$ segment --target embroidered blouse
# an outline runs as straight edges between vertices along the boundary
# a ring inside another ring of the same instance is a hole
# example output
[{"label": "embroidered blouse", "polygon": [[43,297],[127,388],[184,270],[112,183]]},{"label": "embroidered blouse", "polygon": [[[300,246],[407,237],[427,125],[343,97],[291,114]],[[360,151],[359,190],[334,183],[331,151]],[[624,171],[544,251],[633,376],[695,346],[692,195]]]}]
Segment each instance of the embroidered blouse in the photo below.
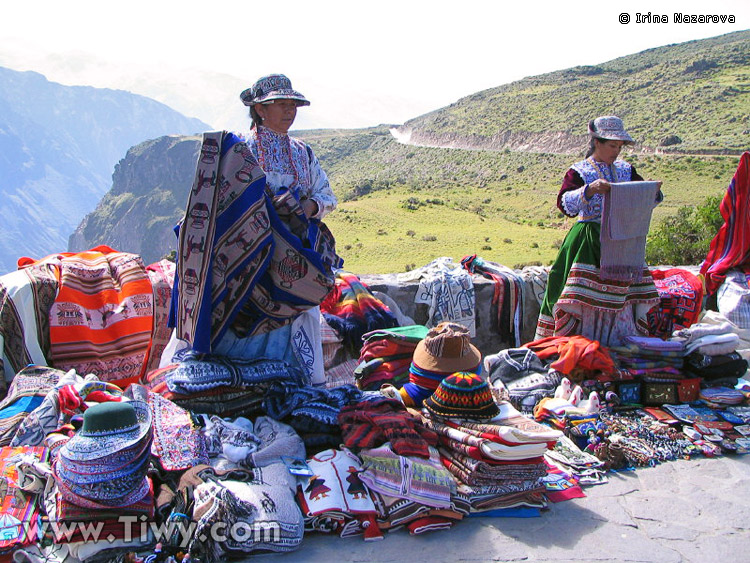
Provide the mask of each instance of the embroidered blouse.
[{"label": "embroidered blouse", "polygon": [[[591,199],[586,199],[584,194],[586,186],[599,178],[603,178],[610,182],[643,181],[642,177],[638,174],[633,166],[622,160],[615,161],[611,167],[596,161],[592,157],[572,165],[564,177],[561,189],[558,195],[557,206],[565,215],[572,217],[579,216],[579,222],[600,222],[603,202],[603,196],[597,193],[593,195]],[[660,203],[663,199],[663,194],[660,190],[655,201],[655,205]]]},{"label": "embroidered blouse", "polygon": [[262,126],[252,129],[247,142],[266,175],[268,185],[275,191],[282,187],[288,187],[295,191],[298,199],[308,198],[314,200],[318,207],[318,211],[313,218],[321,219],[336,208],[338,201],[331,188],[327,176],[309,145],[298,139],[274,131]]}]

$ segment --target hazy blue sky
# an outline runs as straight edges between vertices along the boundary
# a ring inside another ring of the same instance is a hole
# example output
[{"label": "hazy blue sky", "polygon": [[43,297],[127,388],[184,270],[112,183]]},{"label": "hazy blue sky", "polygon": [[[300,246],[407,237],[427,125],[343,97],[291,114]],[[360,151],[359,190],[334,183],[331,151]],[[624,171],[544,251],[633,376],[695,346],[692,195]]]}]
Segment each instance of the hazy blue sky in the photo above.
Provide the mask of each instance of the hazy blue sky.
[{"label": "hazy blue sky", "polygon": [[[40,0],[4,2],[0,34],[0,66],[36,70],[59,82],[123,88],[154,96],[184,112],[219,121],[217,106],[231,106],[231,120],[243,115],[238,92],[265,72],[284,72],[314,104],[300,111],[299,127],[356,127],[400,122],[451,103],[463,96],[529,76],[578,65],[595,64],[650,48],[750,28],[750,2],[674,0],[613,2],[595,1],[424,1],[420,0],[298,1],[198,2],[191,0],[133,0],[126,2]],[[690,24],[673,22],[673,13],[734,15],[735,23]],[[635,23],[637,12],[667,14],[670,23]],[[206,87],[203,72],[221,73],[232,80],[212,80],[220,95]],[[173,77],[156,95],[155,76]],[[630,24],[619,23],[622,12],[630,15]],[[83,65],[87,58],[99,64]]]}]

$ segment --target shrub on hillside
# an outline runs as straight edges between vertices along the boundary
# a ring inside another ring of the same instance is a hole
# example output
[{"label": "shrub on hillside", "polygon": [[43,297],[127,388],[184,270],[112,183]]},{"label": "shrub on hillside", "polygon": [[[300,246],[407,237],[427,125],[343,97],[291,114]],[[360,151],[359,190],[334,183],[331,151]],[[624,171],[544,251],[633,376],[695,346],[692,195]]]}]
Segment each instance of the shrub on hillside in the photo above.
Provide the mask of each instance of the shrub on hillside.
[{"label": "shrub on hillside", "polygon": [[706,258],[710,243],[723,223],[719,208],[722,197],[718,196],[712,196],[707,198],[703,205],[697,207],[689,206],[680,207],[676,215],[665,219],[649,234],[646,247],[646,259],[649,265],[698,265]]}]

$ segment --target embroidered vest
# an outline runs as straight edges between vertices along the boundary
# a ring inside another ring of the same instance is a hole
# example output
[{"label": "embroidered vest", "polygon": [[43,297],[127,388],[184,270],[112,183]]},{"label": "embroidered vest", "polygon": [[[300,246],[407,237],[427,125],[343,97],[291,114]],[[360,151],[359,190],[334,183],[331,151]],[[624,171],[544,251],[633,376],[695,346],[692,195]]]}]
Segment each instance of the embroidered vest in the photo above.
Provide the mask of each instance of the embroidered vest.
[{"label": "embroidered vest", "polygon": [[[631,180],[632,168],[630,164],[621,160],[616,160],[611,167],[602,164],[599,166],[594,164],[590,158],[576,163],[571,166],[583,179],[585,184],[589,184],[602,177],[610,182],[623,182]],[[588,202],[583,204],[579,212],[579,221],[600,221],[603,202],[603,196],[600,194],[595,194]]]},{"label": "embroidered vest", "polygon": [[[611,168],[604,165],[600,167],[594,165],[589,158],[576,163],[571,166],[583,179],[585,184],[589,184],[600,178],[600,173],[607,181],[614,182],[621,182],[630,181],[632,168],[630,164],[622,160],[616,160],[613,164]],[[612,172],[613,168],[616,178],[611,178]]]}]

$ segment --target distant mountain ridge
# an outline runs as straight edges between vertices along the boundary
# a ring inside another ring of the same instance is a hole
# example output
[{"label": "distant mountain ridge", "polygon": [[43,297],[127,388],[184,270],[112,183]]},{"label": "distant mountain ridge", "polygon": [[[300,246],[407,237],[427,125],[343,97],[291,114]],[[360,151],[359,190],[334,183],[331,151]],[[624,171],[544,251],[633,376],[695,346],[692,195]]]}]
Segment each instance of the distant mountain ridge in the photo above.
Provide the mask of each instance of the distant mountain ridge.
[{"label": "distant mountain ridge", "polygon": [[0,237],[0,273],[16,269],[16,260],[22,256],[41,257],[66,250],[69,236],[87,213],[91,211],[112,185],[111,178],[114,167],[129,148],[145,140],[169,134],[185,135],[211,129],[198,119],[187,118],[159,102],[123,91],[57,84],[34,72],[19,72],[0,67],[0,219],[4,236]]},{"label": "distant mountain ridge", "polygon": [[596,115],[613,114],[622,117],[641,150],[649,151],[708,154],[738,154],[748,148],[750,133],[750,30],[711,38],[651,49],[592,66],[576,67],[527,78],[468,96],[449,106],[412,119],[397,128],[400,138],[411,144],[443,147],[564,153],[578,152],[586,141],[586,125]]}]

